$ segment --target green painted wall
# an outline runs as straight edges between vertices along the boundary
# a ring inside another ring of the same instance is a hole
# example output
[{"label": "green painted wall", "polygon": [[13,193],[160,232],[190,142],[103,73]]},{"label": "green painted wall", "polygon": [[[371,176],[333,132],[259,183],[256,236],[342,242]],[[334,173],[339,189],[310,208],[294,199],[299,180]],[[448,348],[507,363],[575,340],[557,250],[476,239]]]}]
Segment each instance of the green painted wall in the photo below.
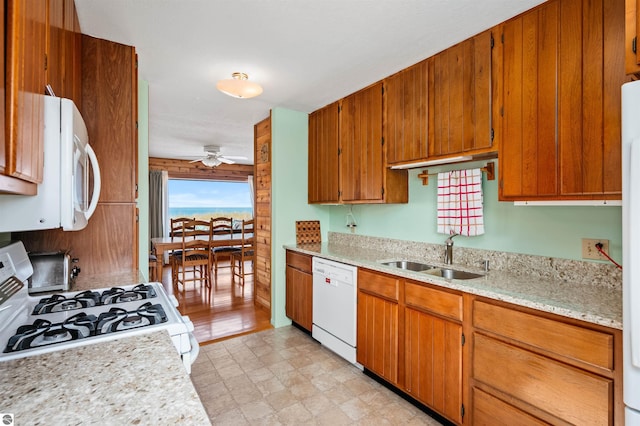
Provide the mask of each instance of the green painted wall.
[{"label": "green painted wall", "polygon": [[[455,237],[456,246],[581,260],[581,238],[609,239],[610,243],[610,254],[616,261],[621,262],[621,207],[609,206],[584,207],[568,206],[516,206],[511,202],[498,202],[498,179],[487,182],[485,174],[483,181],[485,234],[477,237]],[[428,186],[423,186],[421,179],[416,177],[423,169],[409,170],[409,203],[394,205],[354,205],[351,210],[357,222],[356,234],[441,244],[447,237],[436,232],[436,212],[437,176],[430,177]],[[336,232],[350,232],[346,225],[346,217],[350,206],[331,206],[329,229]],[[484,166],[486,161],[427,168],[429,173]]]},{"label": "green painted wall", "polygon": [[137,204],[139,211],[139,269],[148,281],[148,255],[150,250],[149,225],[149,185],[148,148],[149,144],[148,133],[148,113],[149,109],[148,82],[139,79],[138,84],[138,195]]},{"label": "green painted wall", "polygon": [[327,206],[307,205],[307,169],[308,145],[307,141],[308,129],[308,114],[281,108],[277,108],[272,111],[272,221],[271,227],[272,237],[272,268],[271,321],[275,328],[292,323],[285,315],[285,269],[286,255],[282,245],[295,243],[295,221],[300,220],[319,220],[325,224],[323,230],[323,239],[326,239],[326,228],[329,222],[329,211]]}]

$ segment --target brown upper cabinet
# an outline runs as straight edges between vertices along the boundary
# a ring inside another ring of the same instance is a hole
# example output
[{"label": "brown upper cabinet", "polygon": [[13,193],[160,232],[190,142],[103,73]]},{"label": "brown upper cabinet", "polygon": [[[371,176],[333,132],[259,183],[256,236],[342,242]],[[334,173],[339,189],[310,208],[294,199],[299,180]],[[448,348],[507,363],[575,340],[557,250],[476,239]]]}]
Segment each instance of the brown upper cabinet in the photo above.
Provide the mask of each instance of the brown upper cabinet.
[{"label": "brown upper cabinet", "polygon": [[[44,98],[46,84],[50,84],[57,96],[68,97],[80,105],[80,62],[79,25],[73,0],[52,0],[45,2],[27,2],[10,0],[4,3],[7,27],[3,34],[6,38],[5,73],[6,77],[5,110],[3,116],[5,120],[5,139],[0,150],[0,192],[34,195],[43,176],[44,146]],[[69,67],[67,62],[74,65]]]},{"label": "brown upper cabinet", "polygon": [[408,183],[406,170],[386,170],[382,133],[383,110],[382,112],[383,82],[378,82],[349,96],[312,113],[309,118],[309,184],[308,203],[406,203],[408,199]]},{"label": "brown upper cabinet", "polygon": [[620,199],[621,195],[621,126],[620,86],[629,79],[625,76],[624,39],[624,0],[584,2],[580,0],[552,0],[505,23],[503,37],[503,142],[500,146],[500,200],[541,200]]},{"label": "brown upper cabinet", "polygon": [[338,102],[336,101],[314,112],[309,115],[308,166],[309,170],[308,189],[308,203],[338,203],[339,199],[338,147]]},{"label": "brown upper cabinet", "polygon": [[80,32],[74,0],[48,0],[48,30],[46,80],[53,90],[56,96],[72,99],[78,107],[82,101],[79,96],[81,81],[77,66],[80,62],[80,47],[76,45],[76,39],[80,37]]},{"label": "brown upper cabinet", "polygon": [[339,110],[339,163],[340,197],[343,203],[406,203],[408,199],[408,189],[407,172],[403,170],[387,170],[383,146],[382,130],[383,112],[382,108],[383,82],[378,82],[341,100]]},{"label": "brown upper cabinet", "polygon": [[46,2],[24,2],[11,0],[6,2],[6,45],[5,66],[6,80],[5,143],[0,154],[0,169],[6,177],[1,180],[0,191],[34,195],[36,191],[36,184],[42,182],[44,157],[43,148],[44,117],[45,60],[46,42],[46,21],[47,7]]},{"label": "brown upper cabinet", "polygon": [[640,29],[640,0],[625,0],[625,67],[627,74],[640,74],[640,49],[638,49],[638,29]]},{"label": "brown upper cabinet", "polygon": [[387,164],[396,165],[454,156],[497,152],[497,133],[500,129],[493,129],[494,115],[498,109],[493,106],[498,105],[499,87],[494,81],[499,70],[501,45],[495,45],[494,34],[498,29],[490,29],[403,70],[385,79],[384,107],[385,111],[384,131],[387,148]]},{"label": "brown upper cabinet", "polygon": [[101,166],[102,184],[100,196],[100,202],[134,203],[137,195],[137,81],[137,56],[134,47],[83,35],[82,40],[82,61],[83,65],[82,92],[91,94],[91,98],[85,97],[82,106],[84,118],[95,153]]},{"label": "brown upper cabinet", "polygon": [[429,83],[429,66],[428,61],[424,60],[389,77],[384,80],[384,138],[387,149],[387,164],[392,165],[415,161],[425,160],[428,156]]},{"label": "brown upper cabinet", "polygon": [[478,154],[498,150],[494,145],[494,134],[492,114],[494,101],[494,93],[498,94],[496,85],[492,85],[492,70],[494,38],[492,29],[472,37],[429,58],[429,122],[428,155],[430,159],[461,154]]}]

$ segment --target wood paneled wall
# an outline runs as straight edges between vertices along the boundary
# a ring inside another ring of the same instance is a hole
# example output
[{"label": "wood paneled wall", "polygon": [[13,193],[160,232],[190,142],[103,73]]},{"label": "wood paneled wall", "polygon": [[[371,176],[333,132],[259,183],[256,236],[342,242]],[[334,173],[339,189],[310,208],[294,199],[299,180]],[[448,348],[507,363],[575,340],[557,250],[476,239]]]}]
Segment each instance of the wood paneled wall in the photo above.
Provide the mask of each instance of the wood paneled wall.
[{"label": "wood paneled wall", "polygon": [[255,179],[255,234],[256,254],[254,267],[255,303],[269,309],[271,308],[271,265],[272,261],[271,246],[271,201],[272,191],[271,168],[271,149],[272,145],[271,132],[271,116],[254,125],[254,141],[256,172]]},{"label": "wood paneled wall", "polygon": [[254,170],[254,165],[230,164],[222,164],[216,167],[212,168],[205,166],[200,162],[192,163],[187,160],[181,160],[149,157],[149,170],[166,170],[171,178],[198,179],[204,179],[224,181],[246,181],[247,177],[253,174]]}]

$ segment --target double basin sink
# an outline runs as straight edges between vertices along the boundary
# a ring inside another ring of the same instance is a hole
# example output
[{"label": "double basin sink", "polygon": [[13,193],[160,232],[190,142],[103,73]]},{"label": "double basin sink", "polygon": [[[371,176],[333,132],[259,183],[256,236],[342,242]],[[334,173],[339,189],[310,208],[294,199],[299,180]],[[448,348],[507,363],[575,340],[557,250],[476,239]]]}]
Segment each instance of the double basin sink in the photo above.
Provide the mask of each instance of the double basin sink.
[{"label": "double basin sink", "polygon": [[398,261],[379,262],[383,265],[394,267],[405,270],[417,272],[424,272],[431,275],[442,277],[446,279],[452,279],[467,280],[481,277],[484,275],[448,268],[444,268],[423,263],[403,260]]}]

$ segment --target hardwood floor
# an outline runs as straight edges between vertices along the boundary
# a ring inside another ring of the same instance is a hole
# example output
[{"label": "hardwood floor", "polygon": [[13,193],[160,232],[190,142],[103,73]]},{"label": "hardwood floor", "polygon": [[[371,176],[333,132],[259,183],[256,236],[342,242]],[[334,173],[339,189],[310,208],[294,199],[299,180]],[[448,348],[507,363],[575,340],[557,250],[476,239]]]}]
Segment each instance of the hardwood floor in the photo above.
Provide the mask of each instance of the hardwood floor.
[{"label": "hardwood floor", "polygon": [[178,299],[179,305],[178,309],[184,315],[188,315],[194,325],[194,335],[201,346],[233,337],[273,328],[270,322],[271,313],[261,307],[253,305],[253,275],[247,277],[244,288],[237,283],[232,286],[230,269],[228,267],[219,269],[217,283],[213,283],[211,291],[198,284],[189,283],[185,291],[175,291],[171,282],[171,269],[168,265],[163,270],[162,284],[168,294],[172,294]]}]

